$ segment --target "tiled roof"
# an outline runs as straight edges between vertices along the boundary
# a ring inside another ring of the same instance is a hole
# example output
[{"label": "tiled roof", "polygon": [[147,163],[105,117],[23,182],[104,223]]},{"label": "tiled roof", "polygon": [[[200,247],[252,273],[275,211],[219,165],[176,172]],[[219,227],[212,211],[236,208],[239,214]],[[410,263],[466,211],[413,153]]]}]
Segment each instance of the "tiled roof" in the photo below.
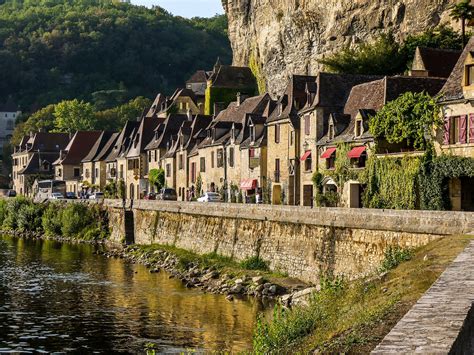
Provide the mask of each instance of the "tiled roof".
[{"label": "tiled roof", "polygon": [[416,56],[419,56],[423,64],[423,68],[419,68],[413,67],[413,70],[424,70],[428,71],[430,77],[437,77],[448,78],[457,62],[462,52],[463,51],[455,50],[440,49],[430,48],[417,48]]},{"label": "tiled roof", "polygon": [[163,94],[159,93],[156,97],[154,101],[151,106],[146,115],[146,117],[153,117],[161,111],[161,107],[164,102],[166,102],[166,98]]},{"label": "tiled roof", "polygon": [[86,156],[82,161],[83,163],[88,162],[95,161],[97,157],[102,150],[109,142],[110,138],[115,134],[113,132],[105,131],[103,131],[89,152]]},{"label": "tiled roof", "polygon": [[464,72],[464,64],[467,58],[468,54],[474,50],[474,37],[471,37],[470,41],[469,41],[459,59],[447,81],[441,91],[442,96],[441,101],[447,101],[454,100],[463,99],[464,97],[462,86],[462,80]]},{"label": "tiled roof", "polygon": [[251,70],[247,67],[242,67],[223,65],[218,65],[215,69],[210,78],[213,87],[226,88],[256,88],[257,86],[255,78]]},{"label": "tiled roof", "polygon": [[152,140],[154,136],[154,131],[157,126],[160,122],[157,118],[144,117],[140,122],[139,127],[134,136],[132,140],[129,151],[127,153],[127,158],[131,158],[138,157],[145,152],[146,147]]},{"label": "tiled roof", "polygon": [[103,161],[107,159],[107,158],[114,148],[114,146],[119,136],[119,133],[113,133],[107,142],[102,149],[97,155],[94,160],[95,161]]},{"label": "tiled roof", "polygon": [[67,146],[64,151],[64,155],[56,160],[54,163],[56,165],[60,164],[67,165],[79,165],[84,158],[89,152],[101,134],[101,131],[77,131]]},{"label": "tiled roof", "polygon": [[38,132],[31,137],[25,136],[22,140],[19,147],[22,150],[32,151],[36,151],[40,150],[42,152],[48,151],[52,151],[56,152],[65,149],[69,142],[71,137],[68,133],[54,133]]},{"label": "tiled roof", "polygon": [[126,155],[133,133],[137,129],[139,125],[139,121],[127,121],[124,126],[119,135],[115,143],[113,148],[110,152],[105,158],[106,162],[111,162],[120,157]]},{"label": "tiled roof", "polygon": [[188,83],[206,83],[209,76],[207,72],[203,70],[198,70],[185,82]]},{"label": "tiled roof", "polygon": [[38,174],[40,171],[40,163],[44,163],[45,161],[49,163],[49,170],[40,172],[43,174],[53,174],[53,162],[56,161],[59,156],[59,152],[51,152],[37,153],[37,152],[32,154],[32,155],[28,161],[26,167],[19,171],[19,174],[26,174],[24,175],[33,174]]},{"label": "tiled roof", "polygon": [[230,122],[243,123],[245,119],[247,114],[263,114],[271,100],[269,94],[266,94],[258,96],[252,97],[246,99],[239,105],[235,102],[230,103],[228,107],[224,110],[219,113],[215,119],[215,122]]},{"label": "tiled roof", "polygon": [[148,143],[145,147],[145,150],[153,150],[161,148],[166,148],[166,143],[170,140],[172,136],[177,134],[183,122],[189,119],[187,115],[181,114],[169,114],[165,121],[161,123],[152,130],[152,136]]}]

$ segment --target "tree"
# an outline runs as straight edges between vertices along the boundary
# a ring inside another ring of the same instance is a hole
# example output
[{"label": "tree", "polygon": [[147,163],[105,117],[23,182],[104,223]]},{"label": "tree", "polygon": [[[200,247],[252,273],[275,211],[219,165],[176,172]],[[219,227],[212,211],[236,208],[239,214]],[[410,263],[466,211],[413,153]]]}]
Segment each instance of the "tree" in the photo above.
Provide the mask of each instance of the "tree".
[{"label": "tree", "polygon": [[75,99],[70,101],[63,101],[54,106],[55,127],[55,131],[60,132],[67,132],[72,133],[79,130],[94,130],[94,110],[92,105],[89,103]]},{"label": "tree", "polygon": [[165,185],[165,171],[162,169],[151,169],[149,172],[149,181],[151,185],[155,187],[158,191],[164,187]]},{"label": "tree", "polygon": [[416,149],[425,150],[428,143],[426,139],[428,134],[432,132],[434,128],[443,124],[439,114],[440,110],[435,98],[426,93],[417,93],[407,92],[396,99],[386,104],[375,116],[370,119],[369,124],[370,133],[376,138],[384,139],[388,142],[394,144],[406,141],[408,145]]},{"label": "tree", "polygon": [[462,37],[463,49],[466,44],[466,20],[470,20],[474,18],[474,6],[471,5],[471,0],[461,0],[460,2],[451,6],[450,11],[451,9],[450,16],[455,20],[461,20]]}]

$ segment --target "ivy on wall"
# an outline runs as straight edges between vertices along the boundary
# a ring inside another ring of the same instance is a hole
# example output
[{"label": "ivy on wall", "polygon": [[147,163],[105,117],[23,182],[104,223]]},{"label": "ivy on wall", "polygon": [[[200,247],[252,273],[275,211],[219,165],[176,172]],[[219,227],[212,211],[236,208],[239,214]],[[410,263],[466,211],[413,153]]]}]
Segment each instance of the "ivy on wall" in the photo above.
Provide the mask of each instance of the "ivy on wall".
[{"label": "ivy on wall", "polygon": [[474,178],[474,159],[456,156],[443,155],[435,158],[430,150],[428,150],[423,162],[420,182],[421,204],[421,208],[427,210],[447,210],[451,208],[451,202],[449,196],[449,180],[453,178],[467,177]]},{"label": "ivy on wall", "polygon": [[255,50],[251,52],[249,59],[249,67],[255,77],[257,83],[258,89],[260,95],[266,93],[266,82],[262,67],[258,60],[256,55],[254,54]]},{"label": "ivy on wall", "polygon": [[419,208],[419,180],[421,164],[420,158],[411,157],[395,158],[378,158],[373,156],[368,159],[365,170],[360,179],[362,183],[366,184],[366,189],[363,195],[363,205],[368,208],[399,209],[415,209]]},{"label": "ivy on wall", "polygon": [[255,92],[255,88],[251,87],[238,89],[234,88],[219,88],[210,86],[206,89],[205,98],[205,114],[210,115],[214,114],[214,104],[218,103],[222,104],[225,109],[231,102],[236,101],[238,92],[239,93],[245,94],[253,96]]}]

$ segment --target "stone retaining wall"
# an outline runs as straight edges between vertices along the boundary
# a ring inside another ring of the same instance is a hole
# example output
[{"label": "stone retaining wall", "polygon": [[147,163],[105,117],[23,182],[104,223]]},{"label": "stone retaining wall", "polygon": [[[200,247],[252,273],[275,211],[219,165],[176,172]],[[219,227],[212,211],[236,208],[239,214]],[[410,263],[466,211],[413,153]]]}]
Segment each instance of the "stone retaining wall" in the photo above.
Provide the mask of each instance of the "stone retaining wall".
[{"label": "stone retaining wall", "polygon": [[[318,283],[321,274],[344,275],[351,279],[363,276],[377,268],[383,260],[385,252],[390,245],[408,248],[422,246],[437,238],[448,235],[468,233],[474,229],[474,217],[471,213],[450,212],[398,211],[358,209],[315,209],[287,206],[181,203],[154,201],[138,201],[134,203],[135,242],[139,244],[157,243],[174,245],[201,254],[213,252],[234,258],[239,261],[252,256],[259,256],[267,262],[271,268],[308,282]],[[105,204],[109,207],[113,241],[123,241],[124,231],[122,201],[106,200]]]}]

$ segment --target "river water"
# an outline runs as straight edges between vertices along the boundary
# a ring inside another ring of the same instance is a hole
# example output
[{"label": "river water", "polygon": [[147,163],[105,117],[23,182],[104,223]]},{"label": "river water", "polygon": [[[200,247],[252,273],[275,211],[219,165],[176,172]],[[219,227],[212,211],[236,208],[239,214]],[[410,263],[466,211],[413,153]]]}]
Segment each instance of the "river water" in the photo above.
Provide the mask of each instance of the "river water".
[{"label": "river water", "polygon": [[145,267],[93,254],[93,247],[86,245],[72,245],[49,241],[34,241],[0,236],[0,353],[15,349],[34,352],[52,352],[57,351],[83,353],[143,353],[146,345],[152,343],[159,352],[181,352],[185,351],[212,352],[238,352],[251,350],[252,329],[261,306],[257,301],[239,301],[229,302],[223,297],[184,288],[179,280],[170,279],[166,273],[150,274]]}]

